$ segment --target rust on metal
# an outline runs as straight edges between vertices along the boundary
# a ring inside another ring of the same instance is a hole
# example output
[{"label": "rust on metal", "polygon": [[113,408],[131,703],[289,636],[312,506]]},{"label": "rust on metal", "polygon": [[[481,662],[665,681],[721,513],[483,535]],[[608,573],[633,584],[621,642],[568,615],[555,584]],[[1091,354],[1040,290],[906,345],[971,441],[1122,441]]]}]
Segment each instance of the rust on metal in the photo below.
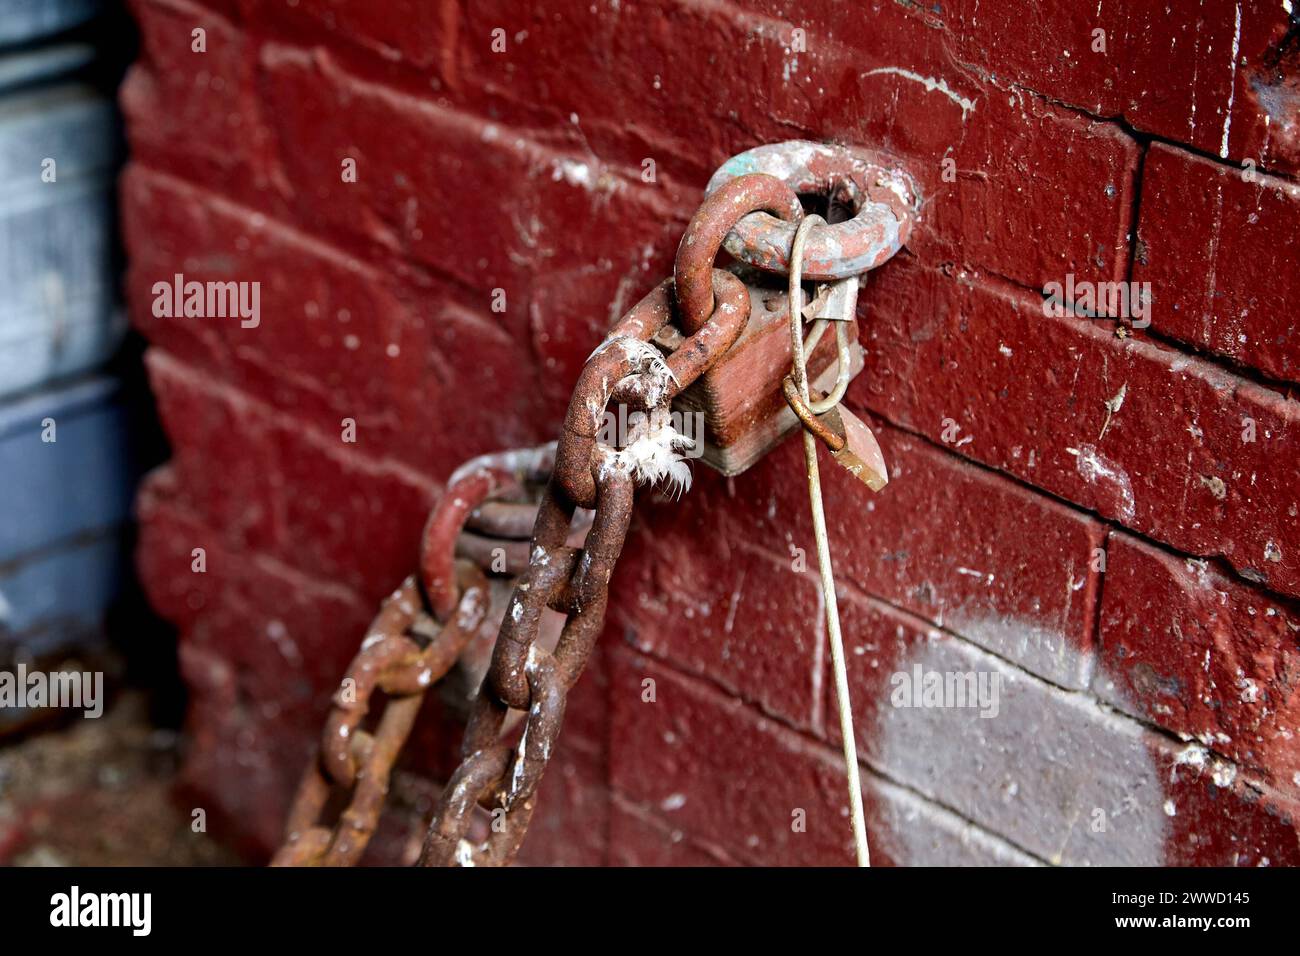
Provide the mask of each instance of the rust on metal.
[{"label": "rust on metal", "polygon": [[[691,335],[676,334],[677,345],[666,360],[672,375],[668,397],[674,397],[723,358],[742,334],[751,314],[750,293],[741,279],[726,270],[713,269],[711,275],[715,308],[708,321]],[[630,310],[611,331],[607,340],[623,336],[643,341],[656,341],[664,331],[678,329],[674,279],[668,279],[658,285]],[[621,384],[615,387],[613,398],[640,407],[644,406],[643,398]]]},{"label": "rust on metal", "polygon": [[[506,613],[487,675],[474,703],[462,746],[463,761],[437,805],[420,861],[422,865],[499,865],[511,861],[521,842],[533,809],[533,798],[561,728],[567,694],[580,675],[603,625],[612,569],[622,549],[630,519],[634,487],[631,477],[616,469],[596,470],[597,492],[592,526],[581,550],[566,546],[575,507],[561,488],[557,471],[539,509],[530,564],[517,584]],[[486,844],[475,847],[465,840],[473,807],[483,802],[502,815]],[[567,613],[567,619],[554,653],[536,645],[540,616],[547,608]],[[527,711],[524,729],[514,747],[504,746],[500,738],[510,709]]]},{"label": "rust on metal", "polygon": [[643,411],[663,406],[719,361],[742,333],[750,314],[749,294],[743,282],[730,273],[716,269],[712,271],[717,303],[710,320],[684,340],[666,361],[649,340],[670,324],[675,314],[671,280],[661,283],[627,313],[584,366],[572,395],[555,456],[554,475],[572,504],[585,508],[596,507],[596,471],[604,461],[597,444],[608,404],[613,398]]},{"label": "rust on metal", "polygon": [[[424,649],[410,636],[421,616],[430,617],[421,603],[417,581],[412,575],[385,601],[339,688],[323,731],[319,757],[306,769],[290,812],[285,844],[272,860],[272,865],[353,865],[360,859],[375,829],[387,795],[392,768],[411,731],[426,690],[446,673],[480,624],[487,609],[486,582],[481,571],[463,563],[457,569],[462,588],[458,609]],[[370,708],[370,698],[377,687],[389,695],[374,733],[358,729]],[[320,820],[335,788],[352,789],[348,803],[331,827]]]},{"label": "rust on metal", "polygon": [[[851,207],[855,214],[849,219],[819,229],[808,238],[803,267],[804,279],[821,281],[859,275],[883,264],[905,244],[919,212],[919,194],[913,181],[901,168],[873,152],[859,148],[800,141],[763,145],[732,157],[715,172],[705,191],[710,197],[738,179],[762,172],[780,179],[797,194],[822,196]],[[725,238],[724,247],[734,257],[764,270],[784,275],[789,273],[789,254],[798,218],[787,220],[755,211],[738,221]]]},{"label": "rust on metal", "polygon": [[435,617],[444,622],[454,609],[457,599],[454,576],[455,540],[467,523],[489,500],[508,496],[523,497],[526,485],[548,474],[554,454],[553,444],[534,448],[487,455],[470,460],[451,476],[445,493],[429,516],[422,536],[421,555],[421,579]]},{"label": "rust on metal", "polygon": [[[613,398],[644,411],[664,410],[673,397],[719,361],[743,331],[750,314],[750,292],[734,274],[711,268],[719,240],[738,213],[732,208],[729,222],[718,213],[719,202],[701,211],[709,225],[701,229],[704,269],[690,274],[706,284],[698,318],[667,361],[649,340],[681,318],[678,282],[664,282],[629,311],[587,361],[574,388],[555,455],[553,474],[537,513],[528,561],[508,604],[486,676],[474,702],[462,746],[462,762],[436,807],[421,858],[422,865],[500,865],[514,858],[534,808],[535,795],[561,727],[566,696],[579,677],[603,627],[609,596],[609,584],[630,524],[635,482],[628,464],[599,440],[608,405]],[[472,810],[483,804],[502,816],[487,841],[477,847],[466,841]],[[549,609],[567,616],[553,653],[537,643],[542,615]],[[742,185],[770,206],[789,191],[758,176]],[[591,527],[581,548],[569,545],[576,511],[593,508]],[[513,710],[527,712],[523,730],[512,747],[504,742],[507,715]],[[495,522],[497,530],[517,531],[518,523],[480,513],[481,520]],[[792,215],[798,214],[796,199],[784,207]]]},{"label": "rust on metal", "polygon": [[[490,589],[514,586],[485,672],[469,705],[460,764],[437,800],[419,861],[422,865],[496,866],[510,864],[524,839],[539,787],[562,726],[568,693],[580,677],[604,624],[612,575],[629,530],[636,482],[671,472],[624,453],[644,438],[671,452],[678,438],[661,424],[670,403],[708,385],[712,371],[731,363],[740,383],[790,355],[770,333],[788,318],[743,271],[714,268],[719,247],[763,268],[780,271],[796,221],[804,218],[798,192],[815,192],[852,203],[856,219],[821,230],[823,252],[810,240],[809,278],[829,278],[878,265],[905,239],[916,205],[910,182],[850,151],[797,142],[741,155],[720,170],[679,245],[674,273],[628,312],[586,362],[573,391],[559,441],[548,446],[481,456],[455,470],[423,530],[419,569],[385,601],[332,704],[317,759],[307,768],[290,814],[287,840],[273,861],[278,865],[347,865],[359,861],[379,819],[393,766],[429,688],[463,658],[483,660],[469,643],[488,614]],[[838,453],[871,449],[836,409],[819,417],[802,402],[803,419]],[[601,435],[611,400],[647,414],[612,446]],[[470,842],[471,825],[480,809],[492,812],[491,834],[480,844]],[[553,650],[541,637],[548,610],[565,617]],[[374,732],[364,730],[376,689],[386,696]],[[780,401],[776,377],[765,377],[759,402]],[[753,396],[744,395],[729,423],[756,414]],[[332,825],[322,819],[340,793],[348,799]],[[852,306],[846,304],[841,341],[850,341]],[[762,314],[762,335],[751,335],[751,316]]]},{"label": "rust on metal", "polygon": [[724,239],[741,218],[751,213],[764,212],[791,223],[797,222],[803,213],[797,193],[782,181],[761,171],[728,178],[712,190],[690,221],[679,242],[674,265],[674,277],[680,313],[679,323],[684,333],[691,334],[703,327],[714,311],[713,266]]},{"label": "rust on metal", "polygon": [[782,387],[784,397],[800,422],[832,452],[840,451],[845,445],[844,437],[838,434],[828,425],[822,422],[802,398],[792,378],[788,376],[783,380]]},{"label": "rust on metal", "polygon": [[817,413],[803,400],[792,378],[788,376],[782,383],[784,397],[804,427],[830,451],[835,461],[874,491],[880,491],[888,482],[888,470],[874,434],[868,426],[849,411],[836,404],[823,412]]},{"label": "rust on metal", "polygon": [[[798,422],[781,396],[780,383],[792,364],[786,296],[775,291],[767,277],[746,266],[737,268],[750,296],[750,317],[740,337],[717,363],[676,396],[673,407],[686,414],[701,413],[704,423],[703,462],[727,476],[741,473],[781,440]],[[831,391],[838,340],[810,344],[807,363],[815,385]],[[850,378],[863,367],[863,351],[857,343],[857,321],[846,322]],[[684,340],[670,325],[654,341],[667,352],[670,364]]]},{"label": "rust on metal", "polygon": [[[427,523],[422,537],[420,578],[409,576],[382,604],[335,695],[325,723],[318,756],[305,771],[289,815],[286,842],[273,859],[273,865],[353,865],[360,859],[373,833],[386,797],[392,768],[411,731],[427,690],[451,669],[487,615],[489,597],[484,565],[455,558],[462,548],[463,525],[476,514],[485,533],[518,527],[520,509],[490,507],[485,517],[479,507],[504,505],[490,498],[525,495],[526,486],[548,476],[554,454],[554,444],[473,459],[455,473]],[[362,730],[375,689],[387,696],[374,732]],[[346,804],[331,826],[321,819],[335,791],[350,791]],[[482,536],[479,540],[497,548],[506,543]]]}]

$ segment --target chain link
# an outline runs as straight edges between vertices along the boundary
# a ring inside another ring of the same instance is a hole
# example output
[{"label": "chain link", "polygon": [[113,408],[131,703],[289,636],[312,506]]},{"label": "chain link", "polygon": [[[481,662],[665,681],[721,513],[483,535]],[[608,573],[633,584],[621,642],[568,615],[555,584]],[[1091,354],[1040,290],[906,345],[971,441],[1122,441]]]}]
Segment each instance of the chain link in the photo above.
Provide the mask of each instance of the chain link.
[{"label": "chain link", "polygon": [[[764,173],[738,176],[711,193],[693,217],[678,248],[673,275],[628,311],[586,363],[575,386],[552,462],[538,451],[484,456],[457,470],[425,527],[419,579],[410,578],[386,601],[348,675],[357,691],[352,700],[336,700],[325,727],[320,758],[306,772],[290,817],[288,838],[275,864],[355,863],[376,825],[394,760],[410,731],[426,688],[445,674],[488,612],[481,569],[486,558],[503,558],[503,570],[518,575],[487,670],[473,701],[461,748],[462,761],[437,800],[419,862],[425,866],[493,866],[510,864],[524,839],[539,787],[562,726],[568,693],[579,678],[604,625],[611,577],[628,532],[637,480],[646,480],[646,468],[624,449],[648,438],[673,398],[720,359],[743,332],[751,308],[748,290],[734,274],[712,267],[719,245],[741,216],[762,208],[795,220],[802,214],[798,198],[786,184]],[[613,400],[645,414],[616,448],[599,441],[607,408]],[[493,536],[517,537],[534,512],[519,502],[523,486],[540,480],[551,472],[535,514],[530,545],[498,543]],[[318,820],[333,787],[352,788],[352,799],[332,831]],[[376,685],[390,697],[373,736],[358,729]],[[546,610],[566,615],[554,652],[537,642]],[[671,322],[689,335],[666,359],[651,342]],[[467,839],[477,807],[491,814],[490,835],[478,846]],[[594,510],[585,543],[573,544],[575,527],[584,508]],[[515,740],[510,712],[524,711],[523,729]],[[437,634],[422,648],[416,634],[427,627]]]},{"label": "chain link", "polygon": [[[452,476],[445,493],[430,515],[423,535],[420,579],[410,575],[382,604],[335,695],[322,734],[319,753],[304,773],[289,815],[286,839],[271,865],[353,865],[360,859],[375,829],[386,798],[393,767],[410,733],[428,689],[448,672],[484,622],[490,605],[484,565],[456,558],[462,526],[485,508],[490,529],[495,499],[508,495],[518,497],[550,471],[554,445],[544,447],[476,458]],[[348,802],[332,827],[320,821],[335,792],[350,791]],[[373,733],[360,729],[369,712],[376,688],[387,697]],[[511,501],[511,506],[536,510],[536,506]]]}]

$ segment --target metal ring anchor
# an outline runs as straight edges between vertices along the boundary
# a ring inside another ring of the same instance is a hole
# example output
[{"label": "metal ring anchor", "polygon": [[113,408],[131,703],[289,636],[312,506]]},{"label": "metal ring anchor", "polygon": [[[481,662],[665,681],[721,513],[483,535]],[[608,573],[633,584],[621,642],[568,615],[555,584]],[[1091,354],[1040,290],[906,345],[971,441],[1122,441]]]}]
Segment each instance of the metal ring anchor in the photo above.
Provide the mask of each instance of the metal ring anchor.
[{"label": "metal ring anchor", "polygon": [[[845,278],[874,269],[892,257],[907,240],[919,208],[919,192],[908,174],[868,150],[804,141],[791,141],[757,147],[728,159],[712,176],[705,192],[709,196],[735,178],[752,173],[766,173],[784,181],[795,193],[830,196],[847,200],[855,210],[853,218],[821,228],[808,239],[803,269],[806,278],[821,281]],[[723,245],[732,256],[766,271],[789,274],[790,252],[796,225],[763,212],[754,212],[742,218],[728,234]]]}]

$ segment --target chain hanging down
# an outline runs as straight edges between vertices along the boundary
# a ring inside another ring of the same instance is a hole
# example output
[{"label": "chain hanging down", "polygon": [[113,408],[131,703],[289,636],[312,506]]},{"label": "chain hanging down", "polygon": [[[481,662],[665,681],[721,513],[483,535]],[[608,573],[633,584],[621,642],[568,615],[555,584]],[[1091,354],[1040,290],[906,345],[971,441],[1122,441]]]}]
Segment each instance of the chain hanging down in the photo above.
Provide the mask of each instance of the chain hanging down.
[{"label": "chain hanging down", "polygon": [[[393,766],[410,733],[428,688],[444,676],[481,627],[488,613],[489,591],[485,573],[497,548],[505,558],[504,572],[518,571],[521,564],[514,541],[489,539],[464,529],[467,523],[486,531],[508,531],[519,509],[531,506],[506,500],[526,497],[526,489],[549,476],[555,448],[553,444],[533,449],[482,456],[462,467],[452,478],[426,525],[422,543],[420,575],[409,576],[383,603],[337,691],[323,730],[319,755],[306,769],[289,815],[285,845],[276,853],[271,865],[353,865],[360,859],[375,829],[386,798]],[[333,793],[350,791],[350,799],[332,827],[320,820]],[[388,696],[374,732],[361,730],[376,688]],[[456,557],[468,542],[479,563]]]},{"label": "chain hanging down", "polygon": [[[590,357],[575,386],[556,451],[555,469],[538,514],[529,563],[509,604],[489,669],[476,699],[462,745],[463,762],[448,783],[436,807],[420,861],[422,865],[502,865],[514,859],[535,805],[535,795],[561,726],[567,694],[580,675],[603,627],[610,579],[628,529],[636,481],[682,480],[670,465],[678,437],[668,424],[667,410],[673,398],[721,358],[743,331],[750,308],[747,288],[733,274],[711,267],[723,236],[744,215],[761,208],[789,217],[799,209],[797,197],[779,179],[759,174],[739,177],[707,199],[693,218],[679,245],[674,274],[629,311]],[[610,401],[618,401],[641,413],[619,449],[597,440]],[[554,653],[536,644],[541,614],[547,607],[567,615]],[[594,508],[592,528],[582,550],[564,546],[575,508]],[[492,831],[485,843],[475,846],[465,838],[476,803],[492,812]],[[690,335],[665,359],[650,340],[673,321]],[[511,708],[528,712],[523,732],[512,747],[501,733]]]},{"label": "chain hanging down", "polygon": [[[752,294],[768,309],[762,290],[713,265],[721,248],[767,273],[788,274],[793,374],[782,383],[783,396],[802,426],[859,862],[867,866],[868,854],[843,654],[813,437],[827,445],[835,459],[876,491],[888,481],[882,457],[869,428],[838,404],[848,382],[852,335],[848,321],[834,322],[839,377],[827,396],[813,400],[805,363],[831,319],[853,319],[859,276],[890,258],[906,239],[918,202],[906,175],[857,149],[796,141],[751,149],[720,167],[679,243],[672,276],[656,287],[618,322],[580,371],[557,444],[475,458],[453,473],[423,532],[419,569],[385,600],[332,703],[317,756],[302,777],[275,865],[352,865],[360,859],[378,823],[395,763],[411,731],[426,692],[458,662],[475,658],[492,620],[490,575],[515,577],[485,673],[472,699],[458,766],[437,800],[419,858],[421,865],[509,865],[523,841],[541,781],[560,731],[569,692],[579,678],[603,627],[614,566],[624,547],[637,483],[662,483],[681,492],[690,486],[690,472],[678,453],[688,441],[673,429],[668,411],[673,399],[727,356],[717,375],[731,374],[746,400],[758,401],[775,380],[759,374],[777,353],[766,346],[770,315],[750,326]],[[802,211],[801,192],[851,201],[854,217],[831,225]],[[819,298],[809,339],[802,337],[800,278],[805,274],[834,284]],[[779,440],[783,426],[744,404],[730,409],[768,440]],[[628,432],[610,443],[601,436],[611,402],[627,410]],[[548,609],[565,616],[554,651],[539,640]],[[480,808],[491,816],[490,834],[480,842],[471,841],[471,824]],[[754,449],[736,443],[727,462],[752,461]],[[386,697],[376,721],[368,721],[375,690]],[[713,395],[718,383],[706,378],[699,391]],[[747,327],[753,334],[728,357]],[[327,809],[345,803],[329,824]]]},{"label": "chain hanging down", "polygon": [[[712,266],[724,237],[742,216],[761,210],[793,222],[803,214],[797,196],[784,182],[764,173],[735,177],[709,196],[689,223],[678,249],[673,275],[630,310],[589,358],[574,389],[522,568],[505,613],[487,673],[474,699],[461,748],[462,761],[438,799],[420,857],[420,865],[502,866],[512,861],[523,840],[541,780],[561,727],[568,693],[578,679],[603,627],[611,577],[629,526],[636,483],[666,480],[682,489],[690,479],[677,453],[684,439],[672,429],[667,411],[674,397],[714,365],[740,336],[750,315],[749,291],[739,277]],[[307,770],[291,811],[286,842],[272,862],[279,865],[347,865],[358,861],[376,825],[396,757],[409,734],[425,690],[446,673],[488,613],[483,574],[472,562],[454,559],[457,551],[482,558],[486,544],[463,531],[468,519],[519,496],[525,477],[537,478],[550,463],[539,451],[481,458],[456,472],[425,530],[419,579],[410,578],[385,602],[335,699],[323,736],[320,757]],[[610,401],[632,408],[630,431],[615,448],[598,440]],[[554,652],[537,641],[545,610],[561,611],[567,617]],[[351,800],[333,828],[320,821],[333,789],[351,790]],[[389,696],[375,733],[359,730],[375,687]],[[491,812],[491,834],[478,846],[466,839],[476,806]],[[650,340],[672,323],[687,335],[666,358]],[[572,544],[575,514],[583,508],[594,511],[584,545]],[[524,712],[523,730],[515,740],[507,718],[513,710]]]}]

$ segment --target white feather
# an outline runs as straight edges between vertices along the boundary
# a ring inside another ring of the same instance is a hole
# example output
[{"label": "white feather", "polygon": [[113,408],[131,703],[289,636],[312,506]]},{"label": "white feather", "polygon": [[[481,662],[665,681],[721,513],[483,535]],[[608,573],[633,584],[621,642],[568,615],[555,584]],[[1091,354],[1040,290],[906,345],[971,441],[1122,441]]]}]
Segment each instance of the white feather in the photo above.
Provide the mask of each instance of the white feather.
[{"label": "white feather", "polygon": [[678,382],[675,375],[658,348],[647,342],[628,336],[618,336],[605,341],[593,352],[593,356],[613,346],[620,347],[636,370],[630,374],[639,377],[638,390],[650,412],[632,430],[627,443],[622,450],[605,449],[604,468],[613,468],[633,476],[638,482],[646,484],[666,483],[668,490],[679,495],[690,488],[692,478],[690,469],[680,452],[694,445],[694,440],[675,431],[666,404],[671,387]]},{"label": "white feather", "polygon": [[678,495],[689,490],[692,480],[691,470],[680,452],[694,445],[693,440],[675,430],[668,415],[655,415],[647,429],[617,454],[621,465],[640,482],[653,485],[664,481],[668,490]]}]

